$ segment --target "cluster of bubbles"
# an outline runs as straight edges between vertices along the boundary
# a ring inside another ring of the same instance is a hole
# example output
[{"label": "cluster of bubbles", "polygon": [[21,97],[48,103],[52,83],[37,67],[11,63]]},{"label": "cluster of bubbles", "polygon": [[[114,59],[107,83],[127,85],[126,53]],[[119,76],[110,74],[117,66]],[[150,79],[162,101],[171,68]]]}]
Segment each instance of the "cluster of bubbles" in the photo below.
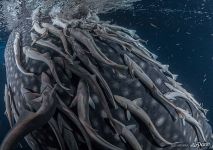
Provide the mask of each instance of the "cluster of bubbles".
[{"label": "cluster of bubbles", "polygon": [[138,1],[140,0],[2,0],[0,3],[0,19],[7,23],[6,24],[6,25],[9,30],[13,29],[17,24],[21,16],[23,17],[23,14],[27,14],[29,13],[37,7],[42,6],[44,12],[49,12],[51,8],[52,9],[51,13],[54,14],[62,13],[67,16],[72,16],[75,14],[79,13],[79,9],[81,12],[85,11],[85,7],[90,10],[96,12],[97,14],[101,14],[111,12],[120,9],[131,9],[134,2]]}]

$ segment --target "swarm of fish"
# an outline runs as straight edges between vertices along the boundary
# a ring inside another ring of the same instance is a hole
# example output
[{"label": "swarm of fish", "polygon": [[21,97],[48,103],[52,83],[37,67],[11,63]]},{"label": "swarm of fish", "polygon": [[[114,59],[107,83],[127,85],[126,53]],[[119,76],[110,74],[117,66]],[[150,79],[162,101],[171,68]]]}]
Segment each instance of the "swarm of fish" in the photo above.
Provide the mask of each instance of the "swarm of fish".
[{"label": "swarm of fish", "polygon": [[[21,89],[21,93],[23,100],[17,105],[16,100],[11,89],[11,84],[5,86],[5,97],[6,115],[10,123],[11,129],[1,144],[1,150],[10,150],[24,137],[32,149],[41,149],[33,133],[46,125],[49,127],[57,141],[58,149],[63,150],[71,149],[76,150],[85,145],[84,149],[95,149],[92,143],[104,149],[117,150],[121,150],[125,148],[111,143],[100,134],[91,123],[90,114],[92,108],[99,113],[94,102],[91,97],[91,93],[95,94],[98,98],[100,106],[100,110],[104,113],[104,120],[107,125],[115,136],[119,137],[119,141],[127,147],[124,149],[142,150],[143,146],[138,139],[132,130],[136,125],[127,125],[132,116],[144,124],[148,129],[159,148],[166,147],[172,147],[182,142],[180,141],[170,141],[161,135],[154,122],[146,111],[135,101],[117,94],[112,91],[110,86],[100,71],[99,64],[103,65],[120,74],[129,75],[134,79],[140,81],[149,92],[152,97],[163,106],[170,115],[174,122],[181,120],[185,126],[186,122],[194,129],[198,137],[201,135],[200,141],[206,142],[206,137],[201,124],[194,116],[193,113],[183,109],[175,104],[175,100],[179,97],[183,98],[193,110],[199,111],[199,115],[205,118],[206,112],[196,100],[176,80],[177,76],[172,74],[168,69],[168,65],[164,65],[157,61],[157,56],[149,51],[143,44],[144,41],[137,36],[134,30],[129,30],[120,26],[109,24],[100,20],[95,14],[89,14],[86,18],[67,20],[57,17],[48,22],[41,22],[40,17],[40,6],[32,12],[32,24],[31,35],[32,43],[27,46],[21,47],[21,41],[22,35],[18,32],[15,33],[15,39],[13,45],[13,50],[15,63],[19,72],[25,76],[29,76],[29,78],[40,78],[40,90],[36,92],[22,85]],[[164,94],[156,84],[136,61],[129,54],[155,67],[165,75],[168,81],[165,85],[170,91]],[[121,64],[110,59],[102,50],[103,47],[97,44],[97,40],[107,43],[113,43],[121,47],[121,51],[118,52],[123,61]],[[26,69],[23,62],[24,57],[27,64],[31,60],[45,64],[48,69],[38,74]],[[112,111],[116,111],[118,109],[124,109],[127,113],[127,123],[124,123],[113,115]],[[76,89],[63,81],[65,80],[59,77],[62,72],[66,74],[67,80],[71,80],[74,75],[77,83]],[[70,94],[69,102],[64,100],[61,91]],[[63,72],[57,69],[56,64],[58,64]],[[46,48],[45,52],[38,48]],[[57,57],[53,57],[52,53],[56,53]]]}]

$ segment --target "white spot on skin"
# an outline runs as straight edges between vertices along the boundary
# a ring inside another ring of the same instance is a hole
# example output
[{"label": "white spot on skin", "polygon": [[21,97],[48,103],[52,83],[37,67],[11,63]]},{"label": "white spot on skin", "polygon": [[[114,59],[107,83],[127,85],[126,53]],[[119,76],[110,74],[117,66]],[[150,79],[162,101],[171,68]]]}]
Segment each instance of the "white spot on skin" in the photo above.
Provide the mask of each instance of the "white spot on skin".
[{"label": "white spot on skin", "polygon": [[183,135],[186,136],[186,130],[184,128]]},{"label": "white spot on skin", "polygon": [[135,87],[138,87],[136,88],[141,87],[142,84],[140,82],[136,82]]},{"label": "white spot on skin", "polygon": [[156,106],[158,104],[153,98],[151,101],[151,105],[154,106]]},{"label": "white spot on skin", "polygon": [[176,135],[175,133],[172,138],[174,140],[176,140],[178,137],[177,133]]},{"label": "white spot on skin", "polygon": [[20,109],[21,105],[19,101],[18,102],[17,104]]},{"label": "white spot on skin", "polygon": [[161,85],[162,83],[162,79],[159,78],[156,80],[156,84]]},{"label": "white spot on skin", "polygon": [[129,95],[129,91],[126,87],[122,92],[122,93],[124,96],[128,96]]},{"label": "white spot on skin", "polygon": [[146,65],[142,60],[139,65],[144,69],[146,66]]},{"label": "white spot on skin", "polygon": [[156,125],[159,126],[163,125],[163,124],[165,121],[165,117],[161,117],[157,120]]},{"label": "white spot on skin", "polygon": [[120,111],[117,113],[119,118],[124,121],[125,120],[125,116],[123,112],[121,111]]},{"label": "white spot on skin", "polygon": [[38,89],[37,86],[33,86],[32,90],[35,91],[39,90]]},{"label": "white spot on skin", "polygon": [[30,72],[34,72],[35,70],[35,68],[30,68],[30,70],[29,68]]},{"label": "white spot on skin", "polygon": [[113,53],[115,52],[111,49],[107,50],[111,53]]},{"label": "white spot on skin", "polygon": [[190,142],[192,142],[192,136],[190,136],[189,139]]},{"label": "white spot on skin", "polygon": [[16,87],[14,85],[13,88],[14,93],[16,93]]},{"label": "white spot on skin", "polygon": [[119,84],[120,83],[117,82],[113,83],[112,87],[113,85],[113,89],[114,87],[115,89],[119,88]]},{"label": "white spot on skin", "polygon": [[101,113],[101,117],[103,118],[107,118],[107,116],[106,112],[102,110]]},{"label": "white spot on skin", "polygon": [[92,97],[91,97],[94,102],[94,103],[98,104],[99,102],[98,97],[96,95],[92,95]]},{"label": "white spot on skin", "polygon": [[15,79],[19,78],[18,77],[18,74],[16,72],[15,74]]},{"label": "white spot on skin", "polygon": [[94,127],[98,127],[98,121],[95,119],[94,118],[92,122],[94,126]]}]

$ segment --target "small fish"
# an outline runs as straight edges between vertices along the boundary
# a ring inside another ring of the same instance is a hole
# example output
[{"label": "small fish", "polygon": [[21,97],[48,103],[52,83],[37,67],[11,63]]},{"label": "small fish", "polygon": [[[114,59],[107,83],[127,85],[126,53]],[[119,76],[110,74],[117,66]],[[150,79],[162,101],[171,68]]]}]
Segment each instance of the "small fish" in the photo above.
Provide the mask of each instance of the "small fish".
[{"label": "small fish", "polygon": [[32,13],[31,20],[32,18],[32,25],[33,25],[32,29],[33,29],[38,33],[42,35],[41,38],[47,35],[48,32],[46,28],[41,28],[41,26],[39,24],[39,19],[41,12],[40,13],[41,7],[37,7]]},{"label": "small fish", "polygon": [[195,126],[197,128],[198,132],[200,132],[201,135],[205,143],[206,141],[206,139],[202,128],[200,123],[193,117],[188,113],[190,112],[186,112],[188,111],[181,109],[183,108],[179,108],[176,110],[180,113],[178,113],[181,119],[182,118],[184,120],[188,121],[187,122],[193,126]]},{"label": "small fish", "polygon": [[34,42],[35,40],[35,43],[42,46],[47,47],[53,50],[58,53],[65,58],[71,63],[72,63],[71,57],[62,52],[61,48],[52,43],[50,40],[42,40],[44,39],[37,40],[38,38],[39,37],[35,34],[31,32],[31,37]]},{"label": "small fish", "polygon": [[171,145],[177,144],[176,143],[172,143],[168,141],[160,135],[160,134],[157,130],[155,126],[151,120],[148,114],[140,107],[135,104],[134,101],[132,101],[126,98],[116,95],[115,94],[115,98],[116,102],[125,109],[132,113],[133,114],[137,117],[147,126],[154,137],[156,137],[163,142],[166,146]]},{"label": "small fish", "polygon": [[92,127],[89,118],[89,96],[88,89],[85,83],[81,80],[79,83],[77,91],[76,99],[77,103],[77,109],[79,117],[80,120],[85,129],[90,137],[91,138],[97,143],[110,150],[121,150],[121,149],[113,145],[105,140],[99,135],[97,133]]},{"label": "small fish", "polygon": [[156,25],[152,23],[150,23],[150,27],[151,26],[154,28],[158,29],[160,28]]},{"label": "small fish", "polygon": [[133,150],[142,150],[142,148],[140,144],[136,138],[133,134],[124,124],[119,121],[115,119],[114,118],[112,122],[116,125],[115,126],[121,131],[118,131],[118,132],[123,139],[124,137],[124,141],[125,141],[131,146]]},{"label": "small fish", "polygon": [[53,88],[46,88],[46,89],[41,95],[43,100],[40,108],[35,112],[28,111],[27,109],[22,108],[20,111],[20,116],[17,123],[16,124],[10,131],[6,136],[1,144],[0,150],[10,150],[14,147],[18,140],[22,138],[28,134],[32,131],[40,127],[41,127],[48,122],[55,112],[56,106],[55,100],[52,97],[55,91],[56,86]]},{"label": "small fish", "polygon": [[17,67],[21,73],[25,74],[23,75],[34,76],[34,74],[32,73],[27,72],[23,67],[22,67],[20,59],[21,56],[20,51],[20,33],[16,32],[15,35],[14,45],[13,46],[14,50],[15,60]]},{"label": "small fish", "polygon": [[62,137],[60,133],[60,131],[55,120],[52,118],[48,121],[48,123],[52,130],[60,146],[60,150],[65,150],[65,145]]},{"label": "small fish", "polygon": [[102,53],[100,49],[95,43],[92,37],[87,34],[87,32],[85,32],[78,30],[70,29],[70,34],[78,41],[85,45],[90,52],[93,57],[96,58],[96,59],[104,64],[109,65],[116,68],[121,69],[127,69],[127,67],[123,65],[120,65],[112,61],[106,57],[104,53]]},{"label": "small fish", "polygon": [[8,89],[7,85],[5,85],[5,89],[4,98],[5,106],[6,110],[5,111],[5,115],[7,116],[11,129],[13,127],[14,121],[13,114],[11,106],[11,95],[9,90]]},{"label": "small fish", "polygon": [[64,49],[67,54],[71,56],[71,55],[68,48],[68,44],[64,34],[63,33],[63,32],[52,25],[47,23],[43,23],[41,24],[43,28],[47,29],[48,31],[49,32],[61,39]]},{"label": "small fish", "polygon": [[98,70],[98,68],[94,65],[92,63],[89,58],[85,53],[78,43],[69,38],[68,42],[69,41],[74,46],[73,48],[76,53],[77,56],[88,69],[96,75],[98,79],[108,98],[108,99],[115,109],[117,109],[117,106],[114,99],[111,89],[110,90],[109,86],[101,74]]},{"label": "small fish", "polygon": [[72,123],[76,125],[76,126],[79,130],[83,136],[86,142],[89,149],[89,150],[93,149],[91,147],[91,143],[87,133],[86,132],[84,128],[78,118],[69,108],[69,107],[66,106],[58,95],[56,95],[60,105],[58,107],[59,110],[72,121]]},{"label": "small fish", "polygon": [[167,110],[170,114],[172,118],[177,119],[175,114],[175,116],[173,116],[173,115],[167,107],[166,104],[167,104],[173,108],[176,109],[176,107],[172,102],[165,98],[161,92],[157,87],[155,84],[146,74],[140,67],[140,66],[135,63],[132,59],[125,54],[124,55],[124,60],[127,65],[128,67],[129,65],[129,71],[141,81],[150,91],[153,96],[154,97],[164,105],[165,109],[167,109]]},{"label": "small fish", "polygon": [[23,51],[26,56],[26,57],[36,60],[41,61],[48,65],[49,68],[54,78],[59,85],[64,89],[69,91],[70,89],[64,86],[63,85],[59,79],[55,69],[53,61],[49,58],[47,58],[49,57],[44,55],[48,53],[42,54],[40,53],[27,46],[23,48]]}]

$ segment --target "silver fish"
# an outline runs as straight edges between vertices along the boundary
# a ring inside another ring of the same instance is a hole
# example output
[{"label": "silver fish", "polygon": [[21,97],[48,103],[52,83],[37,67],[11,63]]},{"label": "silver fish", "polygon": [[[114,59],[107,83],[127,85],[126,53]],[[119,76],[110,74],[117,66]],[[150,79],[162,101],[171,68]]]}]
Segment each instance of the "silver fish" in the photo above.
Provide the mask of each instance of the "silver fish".
[{"label": "silver fish", "polygon": [[61,48],[52,43],[50,40],[45,40],[41,39],[37,40],[39,38],[36,34],[31,32],[31,37],[33,41],[37,41],[35,43],[42,46],[47,47],[53,50],[58,53],[65,58],[70,62],[72,62],[71,57],[65,54],[61,49]]},{"label": "silver fish", "polygon": [[68,44],[66,39],[62,31],[58,29],[52,25],[47,23],[43,23],[41,24],[42,26],[43,27],[49,31],[47,32],[49,32],[61,39],[64,49],[67,54],[71,56],[68,48]]},{"label": "silver fish", "polygon": [[104,64],[117,68],[122,69],[127,69],[127,67],[123,65],[120,65],[114,62],[109,59],[103,54],[99,48],[95,43],[92,37],[87,37],[90,35],[85,32],[78,30],[73,29],[69,29],[71,35],[78,41],[85,45],[90,52],[93,57],[96,58],[96,59]]},{"label": "silver fish", "polygon": [[172,143],[168,141],[160,135],[160,134],[157,130],[155,126],[149,116],[142,108],[138,106],[132,101],[126,98],[116,95],[115,94],[115,99],[117,103],[125,109],[128,110],[137,117],[144,123],[145,123],[146,126],[150,128],[149,129],[153,136],[158,138],[161,141],[167,146],[169,145],[173,145],[177,143]]},{"label": "silver fish", "polygon": [[117,131],[121,137],[122,136],[125,140],[126,141],[127,141],[130,146],[131,146],[133,150],[142,150],[142,148],[138,141],[131,131],[122,123],[119,121],[115,119],[114,118],[112,122],[114,123],[116,127],[119,131]]},{"label": "silver fish", "polygon": [[33,29],[38,33],[42,35],[43,38],[47,33],[47,29],[45,28],[41,28],[40,24],[39,23],[39,17],[41,14],[40,9],[41,11],[41,7],[37,7],[32,13],[31,20],[32,18],[32,25],[33,25],[32,29]]},{"label": "silver fish", "polygon": [[113,145],[105,140],[99,135],[97,133],[92,127],[90,122],[89,119],[89,95],[87,87],[85,83],[81,80],[79,83],[76,98],[75,96],[75,101],[77,101],[77,107],[79,118],[81,122],[88,134],[94,141],[100,145],[101,145],[106,148],[112,150],[121,150],[121,149]]},{"label": "silver fish", "polygon": [[21,58],[20,47],[20,33],[16,32],[15,35],[14,46],[13,44],[14,50],[15,60],[17,67],[21,73],[25,74],[24,75],[32,76],[35,74],[27,72],[22,66],[21,63],[20,58],[21,60],[20,56]]},{"label": "silver fish", "polygon": [[41,61],[48,65],[49,68],[54,78],[59,85],[64,89],[69,91],[70,89],[64,86],[59,79],[54,66],[53,61],[49,58],[47,58],[49,57],[44,55],[47,53],[43,54],[42,54],[38,52],[27,46],[25,47],[23,47],[23,51],[26,56],[26,57],[36,60]]},{"label": "silver fish", "polygon": [[14,120],[13,115],[12,109],[11,106],[12,108],[11,103],[11,98],[10,91],[8,89],[7,85],[5,85],[5,91],[4,95],[5,93],[4,98],[5,106],[6,110],[5,111],[5,115],[7,116],[11,129],[13,126],[14,122],[13,118]]},{"label": "silver fish", "polygon": [[17,123],[16,124],[10,131],[4,139],[1,145],[0,149],[3,150],[11,150],[17,142],[19,140],[35,129],[40,127],[44,125],[52,116],[55,113],[56,105],[54,98],[52,99],[56,86],[54,88],[50,89],[51,88],[46,88],[46,89],[42,94],[42,104],[40,108],[35,112],[31,112],[23,108],[21,109],[20,116]]}]

